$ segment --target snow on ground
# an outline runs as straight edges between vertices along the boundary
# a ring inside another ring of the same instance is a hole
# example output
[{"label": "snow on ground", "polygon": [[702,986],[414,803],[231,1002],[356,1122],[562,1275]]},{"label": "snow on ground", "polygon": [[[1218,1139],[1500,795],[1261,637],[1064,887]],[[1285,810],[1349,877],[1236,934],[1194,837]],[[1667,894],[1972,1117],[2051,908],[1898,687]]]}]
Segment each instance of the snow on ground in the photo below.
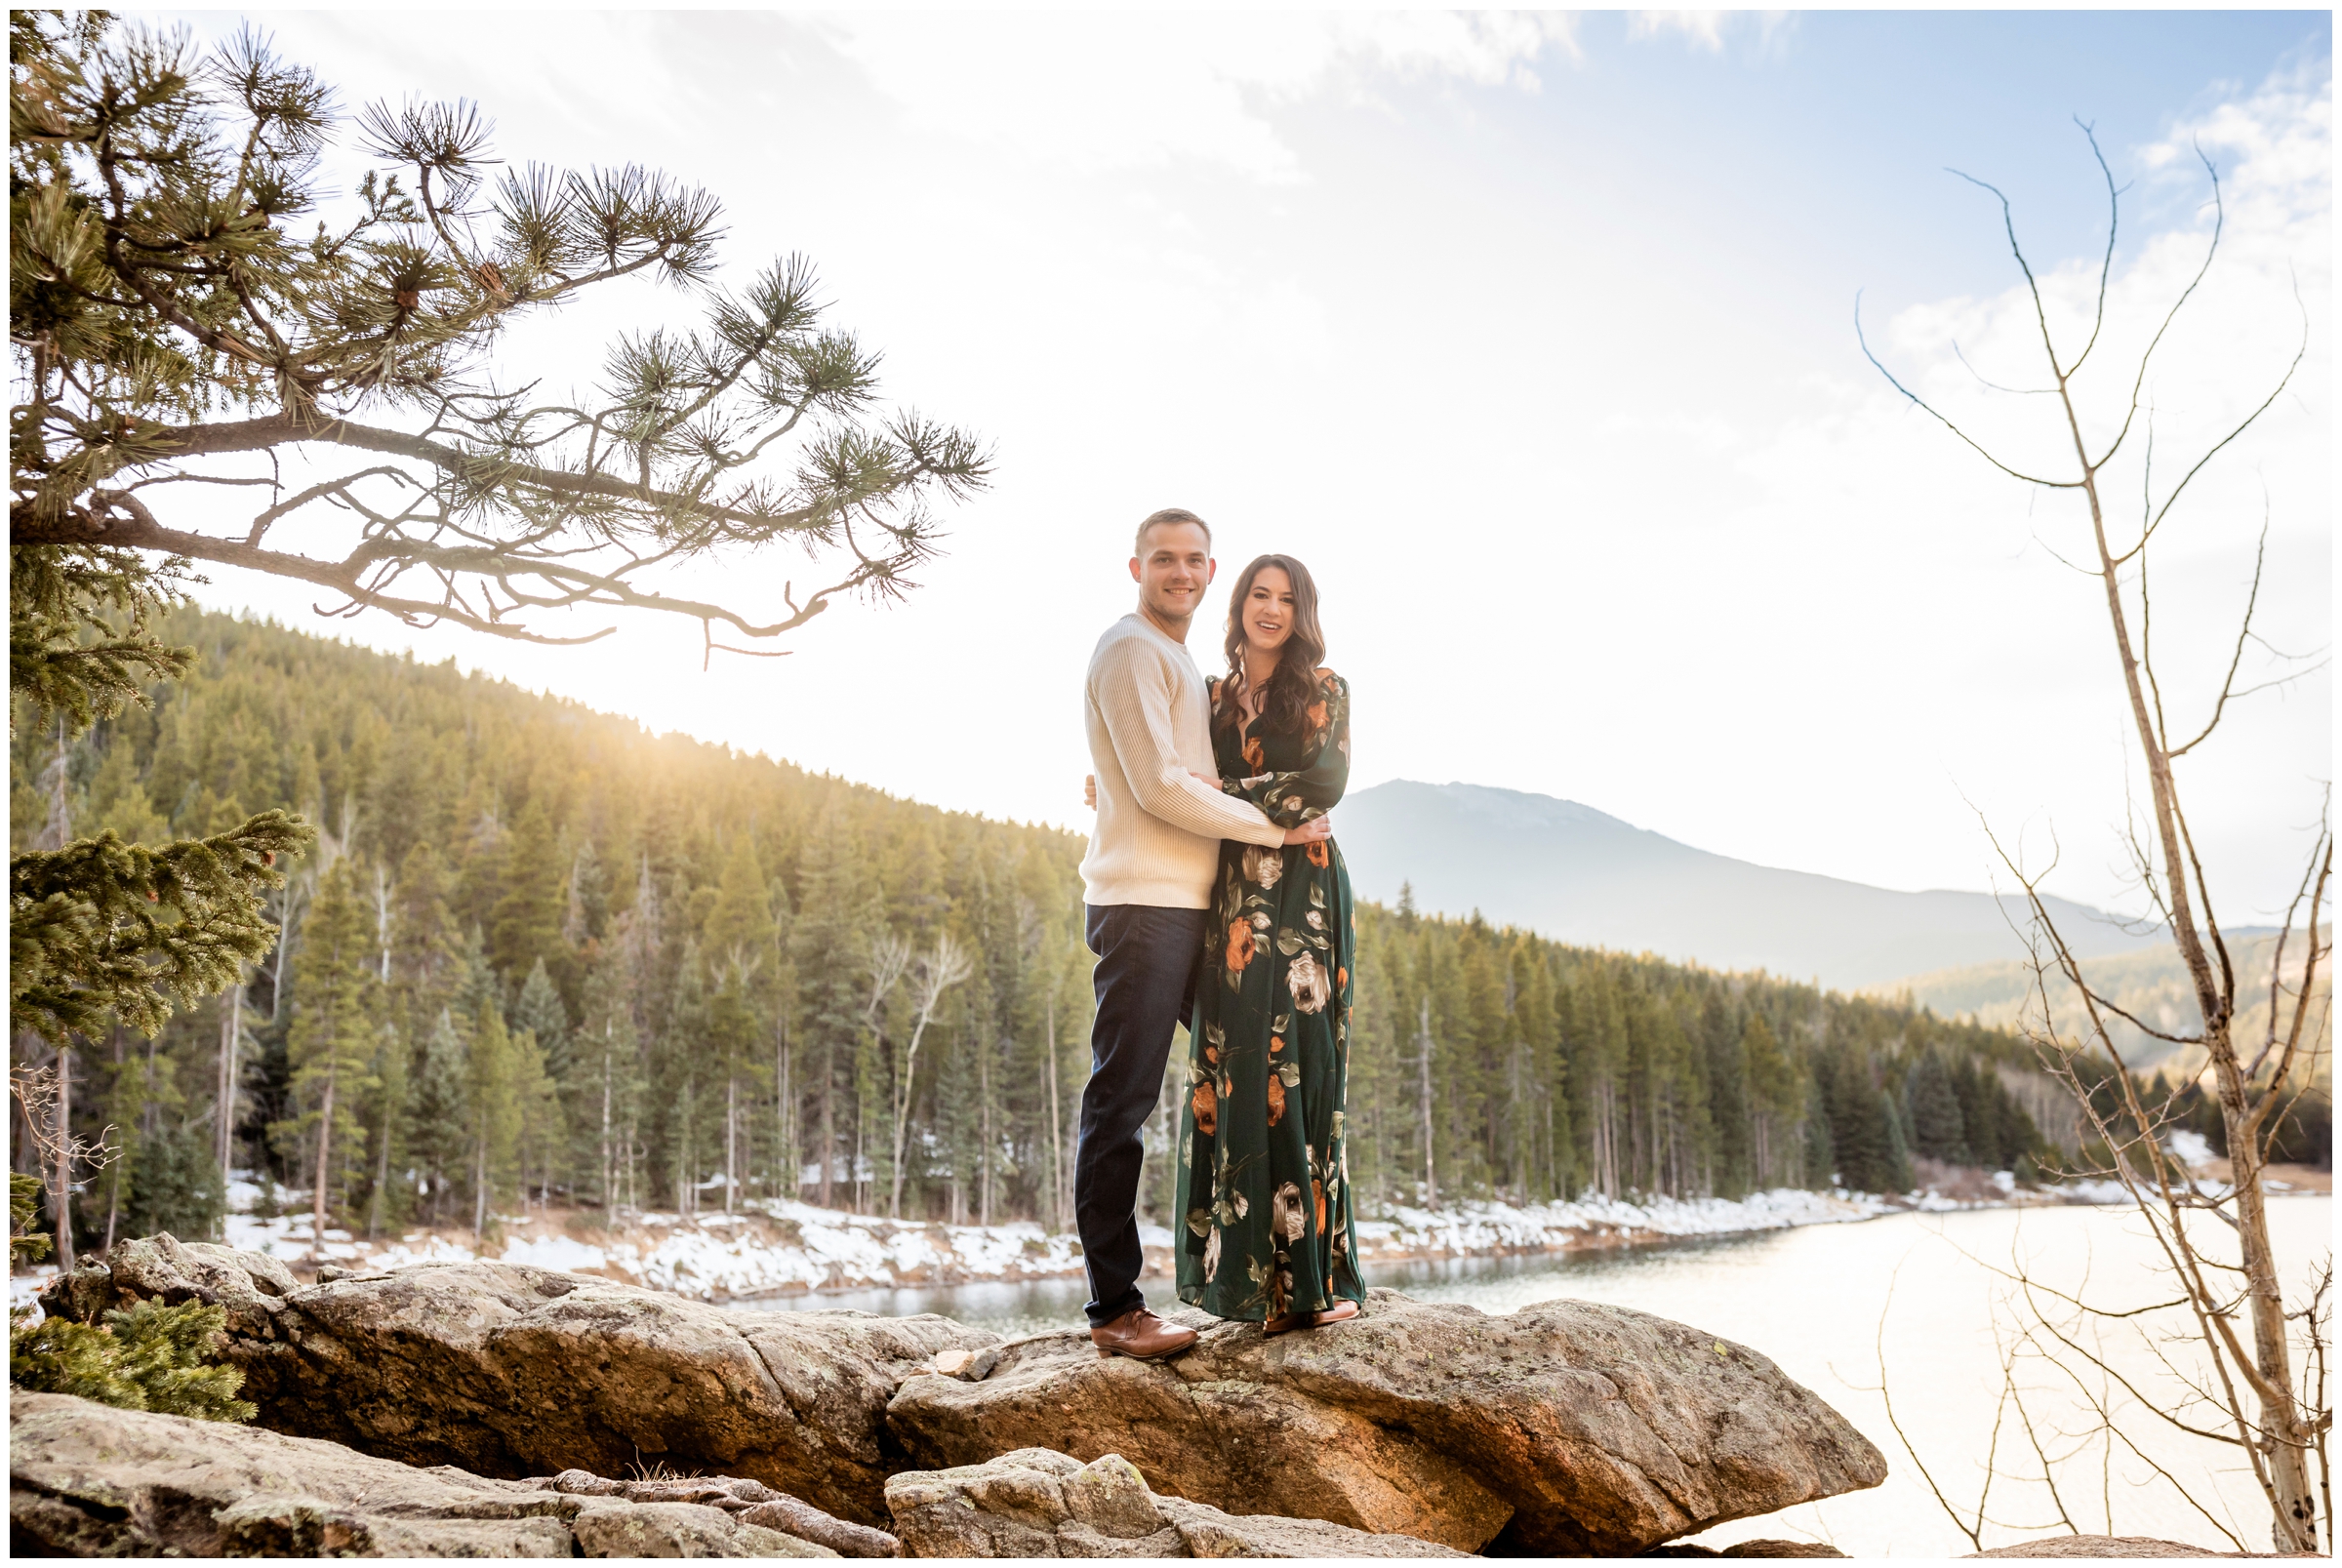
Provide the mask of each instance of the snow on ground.
[{"label": "snow on ground", "polygon": [[[1030,1222],[970,1226],[895,1221],[786,1201],[750,1200],[735,1214],[624,1213],[610,1226],[596,1213],[500,1215],[485,1247],[468,1234],[417,1228],[374,1242],[331,1226],[313,1248],[308,1213],[262,1217],[262,1187],[241,1179],[230,1184],[224,1241],[295,1264],[317,1262],[371,1270],[488,1258],[562,1271],[589,1273],[707,1300],[769,1297],[831,1290],[909,1287],[1071,1275],[1082,1268],[1079,1242]],[[1897,1197],[1781,1188],[1735,1199],[1617,1199],[1591,1192],[1578,1200],[1522,1206],[1472,1200],[1433,1210],[1401,1205],[1356,1224],[1361,1257],[1382,1260],[1522,1254],[1859,1221],[1892,1212],[1948,1210],[2018,1202],[2126,1202],[2115,1183],[2087,1183],[2019,1194],[2009,1173],[1997,1173],[1981,1202],[1918,1191]],[[1140,1226],[1151,1264],[1166,1266],[1175,1236],[1161,1226]],[[28,1301],[54,1269],[12,1277],[11,1303]]]},{"label": "snow on ground", "polygon": [[788,1294],[812,1290],[942,1284],[977,1280],[1014,1280],[1072,1273],[1081,1268],[1079,1245],[1070,1233],[1050,1234],[1030,1221],[986,1226],[897,1222],[785,1201],[757,1202],[745,1215],[703,1215],[688,1221],[666,1214],[640,1216],[640,1239],[611,1239],[601,1270],[653,1287],[711,1298]]},{"label": "snow on ground", "polygon": [[1361,1256],[1368,1259],[1441,1257],[1562,1250],[1632,1241],[1729,1233],[1862,1220],[1913,1204],[1840,1191],[1835,1194],[1782,1188],[1735,1200],[1712,1198],[1679,1201],[1666,1196],[1632,1202],[1592,1193],[1576,1201],[1521,1206],[1471,1200],[1435,1211],[1395,1205],[1383,1219],[1356,1222]]}]

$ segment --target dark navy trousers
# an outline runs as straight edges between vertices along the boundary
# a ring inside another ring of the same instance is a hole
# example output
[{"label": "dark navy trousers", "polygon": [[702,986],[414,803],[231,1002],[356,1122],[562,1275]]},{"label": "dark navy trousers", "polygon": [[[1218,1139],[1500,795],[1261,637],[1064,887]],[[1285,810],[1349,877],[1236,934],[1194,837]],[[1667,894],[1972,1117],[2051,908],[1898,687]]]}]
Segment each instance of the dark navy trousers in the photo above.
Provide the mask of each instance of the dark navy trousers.
[{"label": "dark navy trousers", "polygon": [[1128,905],[1086,907],[1086,942],[1098,960],[1093,977],[1097,1006],[1092,1038],[1093,1067],[1082,1097],[1074,1178],[1074,1210],[1092,1297],[1085,1310],[1093,1326],[1109,1322],[1145,1304],[1136,1282],[1145,1263],[1134,1207],[1143,1165],[1142,1128],[1157,1104],[1174,1028],[1191,1018],[1206,910]]}]

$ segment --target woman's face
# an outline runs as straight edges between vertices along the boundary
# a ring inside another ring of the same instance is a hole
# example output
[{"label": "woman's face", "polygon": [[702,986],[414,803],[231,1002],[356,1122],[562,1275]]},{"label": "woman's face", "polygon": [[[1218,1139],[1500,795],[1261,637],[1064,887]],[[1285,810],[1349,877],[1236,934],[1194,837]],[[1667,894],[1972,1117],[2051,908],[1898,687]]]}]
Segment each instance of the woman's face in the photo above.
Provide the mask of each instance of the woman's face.
[{"label": "woman's face", "polygon": [[1291,634],[1296,607],[1289,575],[1280,567],[1272,566],[1264,568],[1252,581],[1240,610],[1241,623],[1248,646],[1263,654],[1277,652]]}]

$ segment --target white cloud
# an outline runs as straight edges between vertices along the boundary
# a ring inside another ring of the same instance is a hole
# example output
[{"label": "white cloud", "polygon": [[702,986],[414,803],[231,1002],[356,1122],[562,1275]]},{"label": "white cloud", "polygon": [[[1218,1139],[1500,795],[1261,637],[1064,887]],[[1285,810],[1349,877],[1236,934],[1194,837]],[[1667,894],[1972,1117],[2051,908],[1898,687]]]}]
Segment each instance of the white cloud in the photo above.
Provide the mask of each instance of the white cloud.
[{"label": "white cloud", "polygon": [[1758,52],[1769,51],[1795,22],[1794,14],[1779,11],[1643,10],[1628,13],[1628,36],[1635,41],[1675,37],[1697,49],[1720,55],[1728,34],[1755,28]]},{"label": "white cloud", "polygon": [[[2322,221],[2331,208],[2333,101],[2330,60],[2303,60],[2268,79],[2252,92],[2229,98],[2203,113],[2183,119],[2168,136],[2139,150],[2140,162],[2156,175],[2160,189],[2200,189],[2203,176],[2197,152],[2200,147],[2221,171],[2230,200],[2247,204],[2246,212],[2264,227],[2278,221]],[[2263,215],[2248,204],[2275,202],[2278,211]]]},{"label": "white cloud", "polygon": [[1253,13],[1232,19],[1154,15],[1018,16],[863,14],[823,21],[822,29],[921,131],[990,143],[1025,158],[1091,173],[1166,167],[1186,160],[1218,165],[1267,183],[1300,180],[1302,163],[1273,125],[1270,110],[1325,91],[1370,99],[1375,78],[1449,77],[1467,84],[1536,90],[1535,62],[1549,46],[1573,49],[1570,22],[1543,15],[1408,12],[1333,14]]}]

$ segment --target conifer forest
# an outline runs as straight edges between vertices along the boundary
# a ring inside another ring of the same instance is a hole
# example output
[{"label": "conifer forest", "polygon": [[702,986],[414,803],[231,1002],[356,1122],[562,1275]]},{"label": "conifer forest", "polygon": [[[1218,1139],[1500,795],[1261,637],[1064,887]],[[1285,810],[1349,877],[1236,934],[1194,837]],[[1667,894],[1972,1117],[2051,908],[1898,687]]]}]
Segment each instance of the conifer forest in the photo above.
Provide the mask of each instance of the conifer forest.
[{"label": "conifer forest", "polygon": [[[544,1206],[695,1213],[776,1197],[915,1220],[1070,1226],[1070,1173],[1091,1007],[1075,834],[946,812],[476,677],[256,622],[182,607],[158,629],[198,651],[192,673],[75,739],[20,722],[12,755],[12,837],[19,847],[111,829],[131,843],[216,832],[268,807],[303,813],[319,835],[271,898],[282,940],[227,991],[178,1012],[151,1039],[118,1025],[67,1037],[71,1130],[119,1153],[76,1182],[72,1228],[84,1247],[166,1229],[186,1238],[218,1233],[229,1172],[253,1173],[282,1207],[372,1235],[422,1223],[491,1231],[498,1217]],[[1918,1157],[2030,1175],[2048,1156],[2025,1045],[2012,1034],[1812,986],[1558,945],[1522,931],[1363,905],[1349,1111],[1353,1178],[1369,1205],[1639,1194],[1726,1195],[1784,1186],[1901,1191]],[[1143,1201],[1163,1221],[1171,1173],[1151,1160]],[[20,1033],[19,1061],[56,1063],[51,1044]]]}]

